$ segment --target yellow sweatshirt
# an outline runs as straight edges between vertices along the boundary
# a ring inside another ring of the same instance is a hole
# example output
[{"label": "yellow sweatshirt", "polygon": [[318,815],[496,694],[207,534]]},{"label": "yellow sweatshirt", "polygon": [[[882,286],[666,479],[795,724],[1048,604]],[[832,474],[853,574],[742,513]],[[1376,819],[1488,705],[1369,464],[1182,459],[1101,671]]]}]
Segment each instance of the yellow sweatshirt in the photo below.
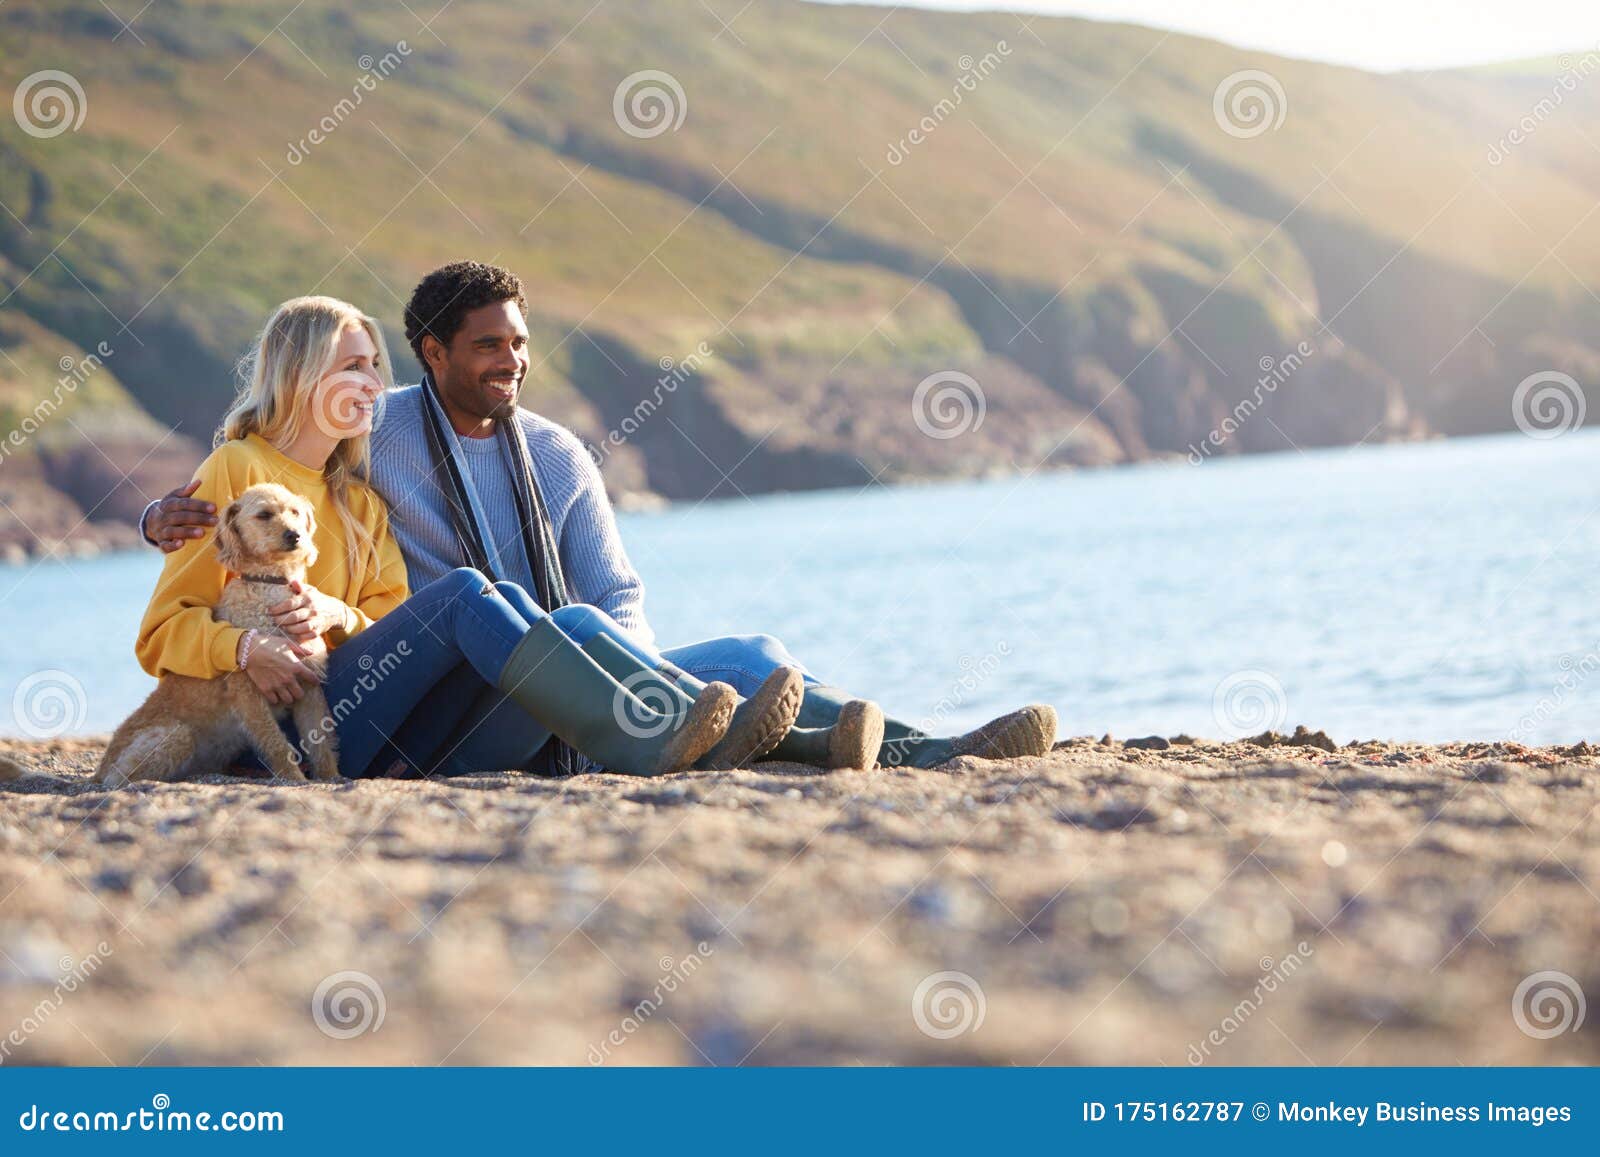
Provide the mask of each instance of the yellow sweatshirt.
[{"label": "yellow sweatshirt", "polygon": [[[194,497],[214,503],[220,515],[234,498],[255,483],[275,482],[311,501],[315,509],[317,561],[308,571],[307,580],[323,593],[340,599],[355,610],[353,631],[330,631],[326,641],[332,648],[396,607],[409,596],[402,554],[390,533],[384,505],[374,492],[358,483],[350,487],[349,502],[353,517],[372,532],[377,548],[377,564],[356,575],[349,574],[346,537],[322,473],[289,458],[255,434],[220,445],[196,470],[200,485]],[[237,647],[243,631],[211,618],[228,576],[214,552],[214,530],[165,557],[164,567],[142,622],[135,649],[140,664],[150,675],[177,674],[210,679],[237,668]]]}]

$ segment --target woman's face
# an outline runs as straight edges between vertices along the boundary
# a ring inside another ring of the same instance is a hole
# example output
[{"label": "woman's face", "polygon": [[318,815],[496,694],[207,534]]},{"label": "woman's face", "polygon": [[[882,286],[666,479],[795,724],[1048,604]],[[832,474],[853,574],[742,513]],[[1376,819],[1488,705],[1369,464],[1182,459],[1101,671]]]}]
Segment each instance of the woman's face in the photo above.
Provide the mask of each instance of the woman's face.
[{"label": "woman's face", "polygon": [[369,434],[372,426],[374,409],[383,387],[377,368],[378,349],[363,324],[351,322],[341,332],[333,365],[328,374],[317,383],[312,396],[312,416],[319,430],[338,441]]}]

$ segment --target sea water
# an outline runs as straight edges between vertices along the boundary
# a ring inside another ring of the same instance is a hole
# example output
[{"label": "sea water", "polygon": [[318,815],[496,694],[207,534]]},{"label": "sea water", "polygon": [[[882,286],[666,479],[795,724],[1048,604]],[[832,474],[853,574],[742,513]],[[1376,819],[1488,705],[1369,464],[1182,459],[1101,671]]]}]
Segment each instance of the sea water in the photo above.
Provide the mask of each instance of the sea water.
[{"label": "sea water", "polygon": [[[963,728],[1025,701],[1053,704],[1064,734],[1229,736],[1304,723],[1340,739],[1515,739],[1534,744],[1600,737],[1600,432],[1579,432],[1543,442],[1520,435],[1131,467],[975,482],[736,498],[620,517],[625,543],[647,586],[646,613],[663,646],[720,634],[775,634],[817,676],[879,701],[894,715],[941,730]],[[131,658],[134,633],[161,560],[153,551],[0,568],[0,734],[42,729],[18,709],[60,683],[65,715],[46,720],[44,730],[109,731],[152,686]]]}]

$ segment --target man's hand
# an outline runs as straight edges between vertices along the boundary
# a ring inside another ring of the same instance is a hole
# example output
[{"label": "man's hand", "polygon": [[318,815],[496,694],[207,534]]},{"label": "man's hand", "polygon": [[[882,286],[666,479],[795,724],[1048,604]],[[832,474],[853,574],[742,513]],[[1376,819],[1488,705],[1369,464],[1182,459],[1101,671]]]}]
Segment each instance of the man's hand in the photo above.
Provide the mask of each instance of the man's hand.
[{"label": "man's hand", "polygon": [[215,504],[192,497],[199,485],[198,478],[181,489],[174,490],[149,509],[143,529],[147,537],[164,552],[171,553],[181,548],[188,541],[202,537],[209,528],[217,524]]},{"label": "man's hand", "polygon": [[349,607],[337,598],[324,594],[309,583],[293,581],[288,584],[289,597],[267,609],[278,626],[297,642],[308,642],[346,624],[349,616]]},{"label": "man's hand", "polygon": [[307,689],[318,685],[317,677],[301,660],[310,653],[293,641],[277,636],[257,634],[244,672],[271,705],[288,706],[302,698]]}]

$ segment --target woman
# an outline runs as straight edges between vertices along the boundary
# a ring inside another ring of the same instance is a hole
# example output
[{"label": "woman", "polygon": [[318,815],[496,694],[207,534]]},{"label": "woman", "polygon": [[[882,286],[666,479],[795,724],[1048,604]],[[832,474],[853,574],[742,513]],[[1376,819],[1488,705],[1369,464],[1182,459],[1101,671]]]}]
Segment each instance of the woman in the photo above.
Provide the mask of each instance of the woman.
[{"label": "woman", "polygon": [[[326,639],[331,651],[324,686],[344,776],[384,774],[397,755],[407,763],[427,767],[440,753],[403,750],[398,736],[408,719],[427,720],[436,746],[460,741],[450,733],[487,686],[494,687],[565,744],[613,771],[646,775],[738,760],[785,737],[799,706],[799,672],[778,671],[746,702],[724,683],[678,682],[597,625],[595,608],[570,605],[548,615],[514,584],[488,582],[478,570],[458,569],[412,595],[381,501],[362,482],[374,409],[391,383],[387,352],[378,323],[347,303],[326,297],[302,297],[278,307],[248,360],[249,381],[222,426],[217,447],[197,471],[198,496],[221,508],[255,482],[277,481],[311,501],[316,513],[318,557],[302,588],[286,593],[283,622]],[[253,637],[210,616],[228,576],[211,552],[169,554],[140,629],[135,652],[146,672],[210,678],[241,667],[269,702],[296,702],[315,678],[301,660],[307,653],[289,637]],[[565,624],[584,634],[582,647],[564,629]]]}]

